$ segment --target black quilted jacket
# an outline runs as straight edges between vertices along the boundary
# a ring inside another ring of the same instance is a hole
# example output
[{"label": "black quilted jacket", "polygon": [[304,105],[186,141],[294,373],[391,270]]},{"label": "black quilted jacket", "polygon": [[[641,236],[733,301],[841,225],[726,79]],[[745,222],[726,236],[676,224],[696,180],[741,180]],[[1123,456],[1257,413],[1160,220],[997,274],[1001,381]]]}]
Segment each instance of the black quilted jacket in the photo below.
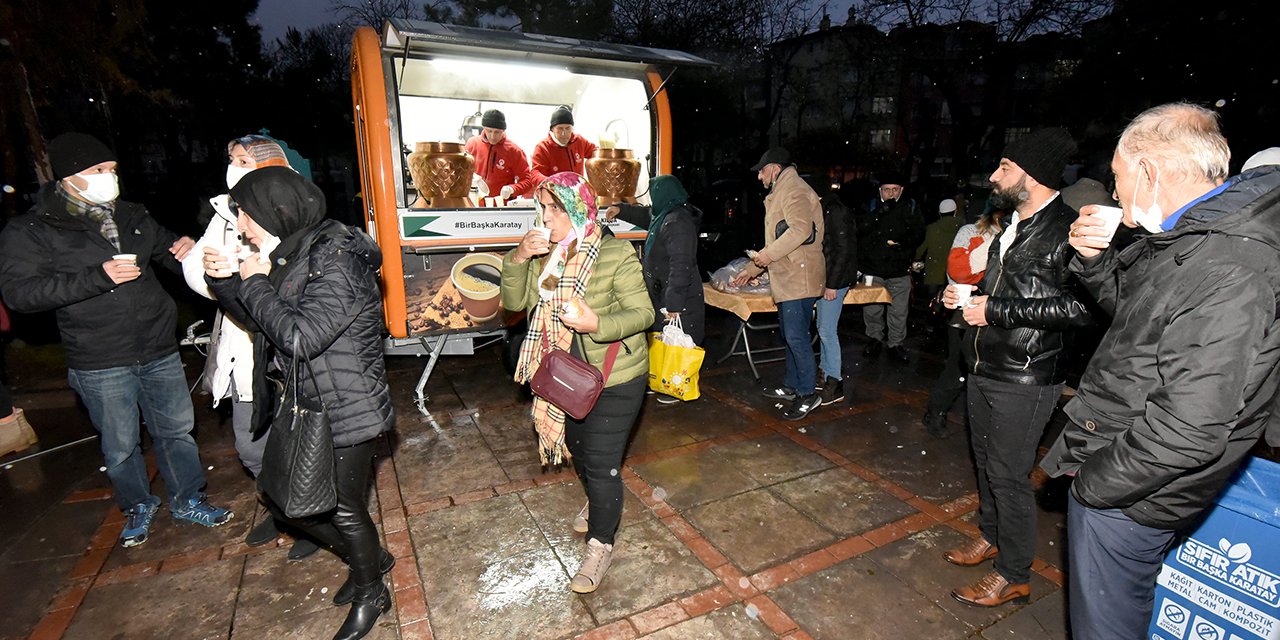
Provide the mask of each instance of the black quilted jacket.
[{"label": "black quilted jacket", "polygon": [[[382,254],[366,233],[328,219],[302,241],[298,259],[272,267],[285,270],[276,286],[266,277],[206,279],[225,310],[254,328],[255,433],[270,422],[279,391],[272,388],[265,375],[270,359],[278,353],[280,368],[288,370],[293,331],[301,331],[300,350],[308,358],[333,431],[335,447],[362,443],[393,427],[394,420],[383,356],[383,310],[376,273]],[[300,383],[303,392],[314,396],[315,389],[305,380]]]}]

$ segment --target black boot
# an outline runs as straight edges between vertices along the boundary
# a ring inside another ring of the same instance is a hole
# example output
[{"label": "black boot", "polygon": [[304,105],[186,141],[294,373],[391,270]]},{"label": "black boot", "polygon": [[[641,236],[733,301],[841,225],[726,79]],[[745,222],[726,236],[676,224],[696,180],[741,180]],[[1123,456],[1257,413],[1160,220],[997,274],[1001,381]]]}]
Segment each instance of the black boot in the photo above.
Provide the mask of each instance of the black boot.
[{"label": "black boot", "polygon": [[249,533],[246,538],[245,543],[251,547],[256,547],[264,545],[275,540],[279,534],[276,524],[272,515],[267,513],[260,521]]},{"label": "black boot", "polygon": [[373,628],[380,615],[388,611],[391,606],[391,594],[381,578],[369,584],[356,586],[354,597],[349,613],[333,640],[357,640],[367,635]]},{"label": "black boot", "polygon": [[[348,604],[353,601],[356,587],[353,576],[349,573],[348,578],[336,592],[333,601],[335,606],[340,606]],[[381,550],[379,567],[380,575],[386,575],[393,567],[396,560],[385,548]]]},{"label": "black boot", "polygon": [[936,438],[946,438],[950,436],[950,430],[947,423],[947,412],[926,412],[922,420],[922,422],[928,434]]}]

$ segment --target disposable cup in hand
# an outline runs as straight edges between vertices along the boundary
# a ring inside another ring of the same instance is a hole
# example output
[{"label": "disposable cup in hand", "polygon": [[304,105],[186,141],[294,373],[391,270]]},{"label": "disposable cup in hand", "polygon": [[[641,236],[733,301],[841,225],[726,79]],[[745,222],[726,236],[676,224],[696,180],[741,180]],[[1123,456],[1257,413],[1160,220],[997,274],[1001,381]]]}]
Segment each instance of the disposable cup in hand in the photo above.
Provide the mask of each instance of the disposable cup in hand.
[{"label": "disposable cup in hand", "polygon": [[1093,216],[1102,220],[1106,223],[1102,235],[1094,235],[1088,236],[1094,239],[1110,242],[1114,236],[1123,215],[1122,209],[1118,207],[1101,206],[1097,206]]},{"label": "disposable cup in hand", "polygon": [[111,257],[115,260],[124,260],[133,263],[136,267],[137,263],[137,255],[132,253],[122,253],[120,254],[116,254]]},{"label": "disposable cup in hand", "polygon": [[219,273],[228,276],[233,275],[238,269],[240,261],[239,253],[240,245],[225,245],[219,249],[220,254],[224,261],[228,264],[228,268],[219,271]]},{"label": "disposable cup in hand", "polygon": [[863,281],[864,285],[869,287],[874,285],[874,276],[868,275],[863,275]]},{"label": "disposable cup in hand", "polygon": [[957,297],[957,308],[962,308],[966,306],[971,298],[974,289],[974,285],[966,284],[954,284],[949,286],[951,286],[955,292]]}]

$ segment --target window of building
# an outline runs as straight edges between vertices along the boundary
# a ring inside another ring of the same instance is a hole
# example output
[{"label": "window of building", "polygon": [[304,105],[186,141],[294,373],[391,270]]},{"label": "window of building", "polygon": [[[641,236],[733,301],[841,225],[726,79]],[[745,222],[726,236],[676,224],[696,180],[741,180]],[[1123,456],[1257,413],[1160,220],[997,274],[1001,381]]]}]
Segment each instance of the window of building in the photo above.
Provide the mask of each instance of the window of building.
[{"label": "window of building", "polygon": [[872,114],[892,114],[894,110],[894,101],[893,97],[883,96],[874,97],[872,103]]},{"label": "window of building", "polygon": [[1030,127],[1007,127],[1005,133],[1005,146],[1021,138],[1030,134]]},{"label": "window of building", "polygon": [[870,133],[870,142],[872,146],[887,148],[892,146],[893,140],[892,129],[885,128],[883,129],[873,129]]}]

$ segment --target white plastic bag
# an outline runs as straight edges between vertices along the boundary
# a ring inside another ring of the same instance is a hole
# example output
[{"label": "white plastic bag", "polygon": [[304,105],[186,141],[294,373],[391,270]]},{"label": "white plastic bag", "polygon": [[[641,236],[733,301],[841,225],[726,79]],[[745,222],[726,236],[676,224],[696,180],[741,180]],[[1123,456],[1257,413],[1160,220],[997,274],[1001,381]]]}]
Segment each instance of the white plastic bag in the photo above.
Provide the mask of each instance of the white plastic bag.
[{"label": "white plastic bag", "polygon": [[[659,339],[666,345],[679,347],[692,348],[696,346],[691,336],[684,332],[681,319],[677,316],[675,319],[668,320],[661,333]],[[666,309],[661,310],[665,315]]]}]

